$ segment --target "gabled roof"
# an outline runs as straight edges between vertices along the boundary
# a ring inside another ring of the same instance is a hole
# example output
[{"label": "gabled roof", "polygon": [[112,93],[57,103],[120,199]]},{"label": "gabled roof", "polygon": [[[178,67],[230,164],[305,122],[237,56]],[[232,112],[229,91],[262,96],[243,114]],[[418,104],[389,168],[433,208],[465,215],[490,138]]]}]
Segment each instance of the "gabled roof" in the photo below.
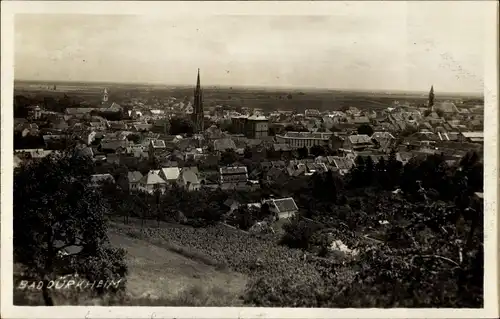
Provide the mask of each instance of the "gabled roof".
[{"label": "gabled roof", "polygon": [[285,212],[294,211],[298,211],[298,207],[293,199],[294,198],[288,197],[290,198],[274,199],[268,200],[263,202],[271,206],[274,206],[277,210],[278,213]]},{"label": "gabled roof", "polygon": [[180,170],[181,172],[186,171],[191,171],[195,173],[196,174],[200,173],[199,172],[198,167],[194,166],[190,167],[186,167],[180,168]]},{"label": "gabled roof", "polygon": [[166,147],[165,142],[166,141],[155,139],[157,140],[151,140],[150,143],[153,148],[164,148]]},{"label": "gabled roof", "polygon": [[374,132],[371,137],[371,139],[376,139],[374,140],[383,139],[395,139],[395,137],[389,132]]},{"label": "gabled roof", "polygon": [[224,138],[222,139],[218,139],[214,141],[214,149],[217,151],[224,151],[228,149],[233,149],[233,150],[237,148],[235,143],[232,139],[228,138]]},{"label": "gabled roof", "polygon": [[128,181],[131,183],[135,183],[140,181],[143,177],[142,173],[138,171],[134,171],[132,172],[128,172],[127,177],[128,175]]},{"label": "gabled roof", "polygon": [[181,177],[185,183],[198,184],[200,183],[197,175],[194,171],[190,170],[183,170],[181,173]]},{"label": "gabled roof", "polygon": [[323,163],[307,163],[306,165],[307,169],[311,172],[313,171],[323,173],[323,172],[327,172],[328,170],[325,164]]},{"label": "gabled roof", "polygon": [[[353,160],[351,159],[335,156],[331,156],[332,164],[338,169],[342,170],[346,170],[351,169],[354,164]],[[329,159],[330,161],[330,157],[328,157]]]},{"label": "gabled roof", "polygon": [[166,184],[166,183],[159,175],[159,170],[156,171],[152,170],[153,171],[149,171],[141,180],[141,184],[151,185],[158,184]]},{"label": "gabled roof", "polygon": [[283,169],[281,168],[276,167],[272,167],[267,171],[266,175],[267,177],[272,179],[274,180],[278,178],[284,174],[285,173]]},{"label": "gabled roof", "polygon": [[224,203],[224,205],[230,207],[234,205],[239,205],[239,202],[231,198],[228,198]]},{"label": "gabled roof", "polygon": [[285,167],[286,165],[286,163],[284,161],[280,160],[278,161],[271,161],[272,168],[273,167]]},{"label": "gabled roof", "polygon": [[128,144],[129,143],[125,140],[101,140],[101,147],[102,149],[106,149],[115,150],[121,147],[126,148]]},{"label": "gabled roof", "polygon": [[359,124],[363,124],[370,123],[370,121],[368,117],[364,116],[358,116],[360,117],[355,117],[353,121],[355,122],[353,123]]},{"label": "gabled roof", "polygon": [[177,180],[179,177],[180,173],[180,169],[177,167],[167,167],[161,169],[163,177],[168,181],[171,180]]},{"label": "gabled roof", "polygon": [[369,136],[365,134],[359,134],[357,135],[351,135],[348,137],[349,141],[353,144],[371,144],[371,140]]}]

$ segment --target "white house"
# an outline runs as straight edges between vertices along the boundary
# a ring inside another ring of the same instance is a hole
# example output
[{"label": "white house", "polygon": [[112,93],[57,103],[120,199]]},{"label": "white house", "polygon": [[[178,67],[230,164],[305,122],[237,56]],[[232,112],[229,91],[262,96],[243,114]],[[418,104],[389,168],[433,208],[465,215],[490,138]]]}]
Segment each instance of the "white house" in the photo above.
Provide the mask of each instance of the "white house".
[{"label": "white house", "polygon": [[197,170],[186,167],[181,170],[178,178],[177,183],[179,186],[183,187],[189,191],[197,190],[202,186],[198,177]]},{"label": "white house", "polygon": [[278,215],[279,219],[282,219],[291,218],[298,212],[298,208],[293,198],[289,197],[290,198],[274,199],[263,201],[269,205],[270,211]]},{"label": "white house", "polygon": [[152,193],[156,191],[157,190],[164,191],[168,183],[159,176],[160,171],[158,170],[151,170],[146,175],[142,177],[138,184],[138,189],[145,192]]}]

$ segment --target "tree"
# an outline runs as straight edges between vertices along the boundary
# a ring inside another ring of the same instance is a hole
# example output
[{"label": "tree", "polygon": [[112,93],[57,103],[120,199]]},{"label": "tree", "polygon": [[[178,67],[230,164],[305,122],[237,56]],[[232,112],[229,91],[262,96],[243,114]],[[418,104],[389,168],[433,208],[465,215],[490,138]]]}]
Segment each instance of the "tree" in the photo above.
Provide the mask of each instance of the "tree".
[{"label": "tree", "polygon": [[281,244],[286,245],[293,248],[309,249],[311,239],[314,233],[319,230],[319,227],[304,220],[300,219],[300,217],[295,217],[289,222],[282,226],[285,232],[281,240]]},{"label": "tree", "polygon": [[308,153],[309,153],[307,148],[306,147],[302,147],[298,149],[298,153],[299,159],[304,159],[308,157]]},{"label": "tree", "polygon": [[177,117],[173,117],[170,121],[170,134],[174,135],[185,134],[193,134],[194,130],[194,125],[193,121],[187,118]]},{"label": "tree", "polygon": [[227,165],[231,165],[236,162],[238,158],[237,155],[233,149],[226,149],[221,155],[221,164],[227,166]]},{"label": "tree", "polygon": [[325,156],[327,152],[326,153],[325,147],[324,147],[320,145],[313,145],[310,150],[310,153],[316,157],[321,156]]},{"label": "tree", "polygon": [[138,134],[129,134],[127,137],[128,140],[134,142],[135,144],[139,144],[141,140],[141,136]]},{"label": "tree", "polygon": [[374,162],[371,156],[367,156],[365,160],[365,171],[364,169],[365,175],[365,185],[369,186],[371,185],[374,171]]},{"label": "tree", "polygon": [[246,146],[244,150],[244,157],[247,159],[251,159],[253,155],[252,150],[249,146]]},{"label": "tree", "polygon": [[358,134],[362,134],[370,136],[372,136],[374,131],[373,132],[373,128],[369,125],[367,124],[363,124],[359,126],[357,130]]},{"label": "tree", "polygon": [[351,169],[350,174],[351,179],[350,180],[350,185],[355,188],[360,187],[365,185],[364,175],[365,171],[365,162],[363,157],[361,156],[357,156],[355,160],[355,164],[353,168]]},{"label": "tree", "polygon": [[[66,153],[62,155],[51,155],[29,165],[23,166],[16,172],[14,180],[13,231],[14,237],[14,260],[26,267],[32,277],[44,282],[42,292],[44,301],[47,306],[55,305],[46,284],[55,276],[77,273],[90,281],[123,278],[127,272],[124,250],[111,247],[106,233],[107,227],[105,216],[108,212],[108,206],[106,201],[98,190],[89,185],[92,168],[92,160],[72,154]],[[99,294],[104,290],[98,290]]]}]

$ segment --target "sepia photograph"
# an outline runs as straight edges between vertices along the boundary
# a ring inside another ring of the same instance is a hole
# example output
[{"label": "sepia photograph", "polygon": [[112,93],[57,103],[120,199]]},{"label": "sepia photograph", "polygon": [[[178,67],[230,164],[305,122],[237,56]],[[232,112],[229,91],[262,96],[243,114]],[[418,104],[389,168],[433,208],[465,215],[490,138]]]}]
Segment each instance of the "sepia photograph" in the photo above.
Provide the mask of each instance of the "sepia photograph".
[{"label": "sepia photograph", "polygon": [[[486,189],[487,182],[496,185],[496,119],[488,119],[487,103],[498,113],[495,86],[486,84],[488,48],[494,48],[494,32],[487,32],[495,5],[467,1],[333,2],[314,4],[275,3],[181,2],[150,4],[112,2],[46,4],[26,1],[10,7],[10,40],[4,41],[13,47],[1,59],[12,58],[10,86],[2,86],[2,281],[10,280],[6,302],[16,306],[57,306],[190,307],[299,308],[439,308],[486,309],[487,286],[496,294],[496,274],[485,276],[485,232],[496,232],[496,188]],[[12,242],[12,251],[4,258],[4,238]]]}]

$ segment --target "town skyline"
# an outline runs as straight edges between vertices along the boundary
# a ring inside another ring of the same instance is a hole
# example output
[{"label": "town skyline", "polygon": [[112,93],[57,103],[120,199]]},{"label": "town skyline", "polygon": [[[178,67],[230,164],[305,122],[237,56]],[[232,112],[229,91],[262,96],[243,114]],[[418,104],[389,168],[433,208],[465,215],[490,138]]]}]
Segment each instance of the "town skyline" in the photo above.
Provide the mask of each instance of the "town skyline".
[{"label": "town skyline", "polygon": [[[191,85],[197,68],[202,69],[204,86],[326,88],[341,90],[384,91],[426,91],[432,84],[442,92],[478,93],[483,91],[483,10],[469,10],[470,3],[464,2],[452,7],[447,3],[428,4],[409,3],[388,5],[379,3],[343,6],[330,16],[305,15],[299,16],[247,15],[197,15],[193,18],[144,15],[73,15],[22,14],[15,18],[15,80],[138,83],[157,85]],[[441,24],[445,16],[446,25]]]}]

